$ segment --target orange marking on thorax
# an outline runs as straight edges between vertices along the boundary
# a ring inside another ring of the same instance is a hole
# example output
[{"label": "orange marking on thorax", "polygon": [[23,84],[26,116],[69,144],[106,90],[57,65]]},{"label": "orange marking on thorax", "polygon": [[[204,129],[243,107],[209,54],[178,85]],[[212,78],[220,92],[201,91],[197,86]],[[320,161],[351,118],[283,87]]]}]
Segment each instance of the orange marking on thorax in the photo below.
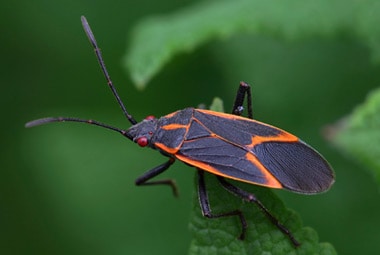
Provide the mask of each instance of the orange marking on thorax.
[{"label": "orange marking on thorax", "polygon": [[178,148],[174,148],[168,147],[162,143],[157,143],[157,141],[154,145],[154,146],[163,151],[169,154],[173,154],[177,153],[177,150],[178,152],[180,145]]},{"label": "orange marking on thorax", "polygon": [[177,115],[179,111],[175,111],[175,112],[168,114],[163,117],[167,118],[170,118],[176,115],[176,113]]},{"label": "orange marking on thorax", "polygon": [[173,123],[174,124],[170,124],[159,127],[162,128],[164,130],[171,130],[183,128],[187,129],[188,127],[188,125],[185,125]]}]

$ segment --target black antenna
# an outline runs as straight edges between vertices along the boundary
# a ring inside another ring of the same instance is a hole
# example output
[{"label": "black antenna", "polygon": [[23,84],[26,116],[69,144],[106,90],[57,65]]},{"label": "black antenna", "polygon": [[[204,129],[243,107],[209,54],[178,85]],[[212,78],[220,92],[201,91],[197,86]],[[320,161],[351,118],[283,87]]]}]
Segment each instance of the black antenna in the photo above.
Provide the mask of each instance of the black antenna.
[{"label": "black antenna", "polygon": [[127,111],[124,105],[117,92],[115,87],[114,87],[103,60],[100,48],[98,46],[96,40],[92,31],[88,23],[86,18],[83,16],[81,16],[82,25],[85,31],[87,36],[91,43],[94,49],[97,58],[103,73],[106,79],[107,83],[124,114],[131,123],[132,125],[137,124],[137,122]]},{"label": "black antenna", "polygon": [[116,127],[93,120],[89,119],[83,119],[71,117],[46,117],[48,118],[43,118],[34,120],[26,123],[24,127],[28,128],[49,123],[54,122],[67,122],[65,121],[72,122],[79,122],[98,126],[115,131],[132,140],[133,140],[133,137],[128,135],[127,131],[125,130],[120,129]]},{"label": "black antenna", "polygon": [[[106,79],[107,83],[124,114],[129,121],[132,125],[137,124],[137,121],[130,115],[126,109],[115,88],[109,75],[103,60],[100,48],[98,46],[96,40],[90,27],[85,17],[83,15],[81,18],[82,24],[87,36],[89,39],[93,47],[98,61],[100,65],[102,71]],[[85,123],[98,126],[115,131],[132,140],[134,139],[128,135],[126,131],[91,119],[88,120],[70,117],[48,117],[31,121],[25,124],[27,128],[53,122],[65,122],[65,121]]]}]

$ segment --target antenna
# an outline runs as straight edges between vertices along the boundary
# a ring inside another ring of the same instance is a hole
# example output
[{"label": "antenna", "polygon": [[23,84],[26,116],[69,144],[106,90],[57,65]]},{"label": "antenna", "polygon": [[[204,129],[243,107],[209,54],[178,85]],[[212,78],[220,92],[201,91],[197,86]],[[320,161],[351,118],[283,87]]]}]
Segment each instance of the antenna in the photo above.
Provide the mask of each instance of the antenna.
[{"label": "antenna", "polygon": [[132,125],[137,124],[137,122],[127,111],[124,105],[117,92],[115,87],[114,87],[103,60],[100,48],[98,46],[94,35],[88,23],[86,18],[83,16],[81,16],[82,25],[91,44],[92,44],[96,56],[102,71],[106,79],[107,83],[124,114],[131,123]]},{"label": "antenna", "polygon": [[128,134],[126,130],[123,130],[116,127],[93,120],[89,119],[83,119],[71,117],[46,117],[48,118],[43,118],[34,120],[26,123],[24,127],[28,128],[49,123],[54,122],[79,122],[98,126],[115,131],[132,140],[133,140],[133,137],[129,135]]},{"label": "antenna", "polygon": [[[82,25],[88,38],[94,49],[94,51],[100,66],[108,85],[112,92],[117,102],[121,108],[124,114],[131,124],[134,125],[138,123],[133,117],[133,116],[129,114],[124,105],[118,94],[116,89],[114,86],[106,68],[100,49],[97,44],[96,40],[92,31],[85,17],[81,16]],[[132,140],[134,138],[128,135],[126,131],[91,119],[87,120],[78,118],[68,117],[48,117],[45,118],[34,120],[27,123],[24,126],[28,128],[53,122],[78,122],[85,123],[98,126],[115,131]]]}]

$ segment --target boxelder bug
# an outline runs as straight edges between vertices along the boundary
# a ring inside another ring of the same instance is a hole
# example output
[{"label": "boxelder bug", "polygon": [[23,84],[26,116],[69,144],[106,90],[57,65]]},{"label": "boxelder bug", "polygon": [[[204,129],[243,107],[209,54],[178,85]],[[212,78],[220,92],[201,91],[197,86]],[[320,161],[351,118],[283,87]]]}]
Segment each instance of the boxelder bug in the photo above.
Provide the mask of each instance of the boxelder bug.
[{"label": "boxelder bug", "polygon": [[[244,214],[239,210],[218,214],[211,213],[209,201],[204,179],[204,171],[215,174],[223,188],[249,202],[255,203],[269,219],[276,226],[290,239],[294,246],[300,245],[290,231],[275,218],[254,195],[243,190],[226,181],[225,178],[271,188],[286,189],[297,193],[310,194],[326,191],[334,181],[334,174],[328,162],[315,150],[295,136],[278,128],[253,120],[253,116],[250,87],[247,83],[241,82],[234,102],[232,114],[221,113],[203,109],[187,108],[164,116],[159,119],[149,116],[139,123],[128,113],[115,88],[106,69],[101,53],[94,36],[85,17],[81,17],[84,29],[92,45],[105,78],[124,114],[132,125],[129,129],[123,130],[97,121],[63,117],[38,119],[27,123],[26,128],[52,122],[62,122],[67,121],[87,123],[116,131],[141,146],[156,149],[169,158],[168,161],[150,170],[135,180],[136,185],[148,185],[163,184],[171,186],[175,195],[176,189],[175,183],[170,179],[154,181],[150,180],[168,169],[177,159],[189,165],[197,168],[198,180],[198,192],[201,210],[204,216],[210,218],[215,218],[231,216],[238,216],[241,222],[242,230],[239,238],[244,239],[247,226]],[[247,96],[248,118],[241,117],[243,110],[243,103]]]}]

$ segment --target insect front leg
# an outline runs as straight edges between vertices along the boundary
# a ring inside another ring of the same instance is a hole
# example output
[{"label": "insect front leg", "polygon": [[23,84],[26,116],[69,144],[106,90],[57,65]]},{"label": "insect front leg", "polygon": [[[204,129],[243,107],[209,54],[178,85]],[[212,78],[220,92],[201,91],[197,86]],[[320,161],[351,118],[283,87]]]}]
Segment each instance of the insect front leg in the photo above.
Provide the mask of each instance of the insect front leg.
[{"label": "insect front leg", "polygon": [[150,180],[156,176],[160,174],[166,170],[174,163],[175,159],[173,158],[168,158],[170,159],[166,162],[146,172],[135,180],[135,184],[138,186],[149,185],[167,185],[171,186],[174,196],[178,197],[178,190],[175,181],[171,179],[167,179],[154,181],[148,181]]},{"label": "insect front leg", "polygon": [[266,209],[264,205],[258,200],[254,194],[250,193],[239,188],[226,181],[223,177],[217,177],[222,186],[228,191],[237,196],[249,202],[254,203],[258,206],[268,219],[281,231],[289,238],[295,247],[299,246],[300,244],[295,238],[291,232],[283,225],[281,224],[275,216],[270,213],[268,209]]},{"label": "insect front leg", "polygon": [[247,224],[245,218],[243,214],[240,210],[236,210],[224,213],[217,214],[213,214],[211,211],[208,194],[207,191],[204,178],[204,171],[202,170],[197,169],[198,179],[198,196],[203,216],[212,219],[219,218],[223,217],[238,216],[241,222],[242,228],[241,235],[240,233],[239,239],[243,240],[245,237],[246,230],[247,228]]},{"label": "insect front leg", "polygon": [[251,90],[250,85],[244,82],[240,82],[240,83],[235,99],[232,111],[232,114],[240,116],[242,115],[244,109],[244,105],[243,107],[245,97],[247,96],[248,118],[253,119],[252,101]]}]

